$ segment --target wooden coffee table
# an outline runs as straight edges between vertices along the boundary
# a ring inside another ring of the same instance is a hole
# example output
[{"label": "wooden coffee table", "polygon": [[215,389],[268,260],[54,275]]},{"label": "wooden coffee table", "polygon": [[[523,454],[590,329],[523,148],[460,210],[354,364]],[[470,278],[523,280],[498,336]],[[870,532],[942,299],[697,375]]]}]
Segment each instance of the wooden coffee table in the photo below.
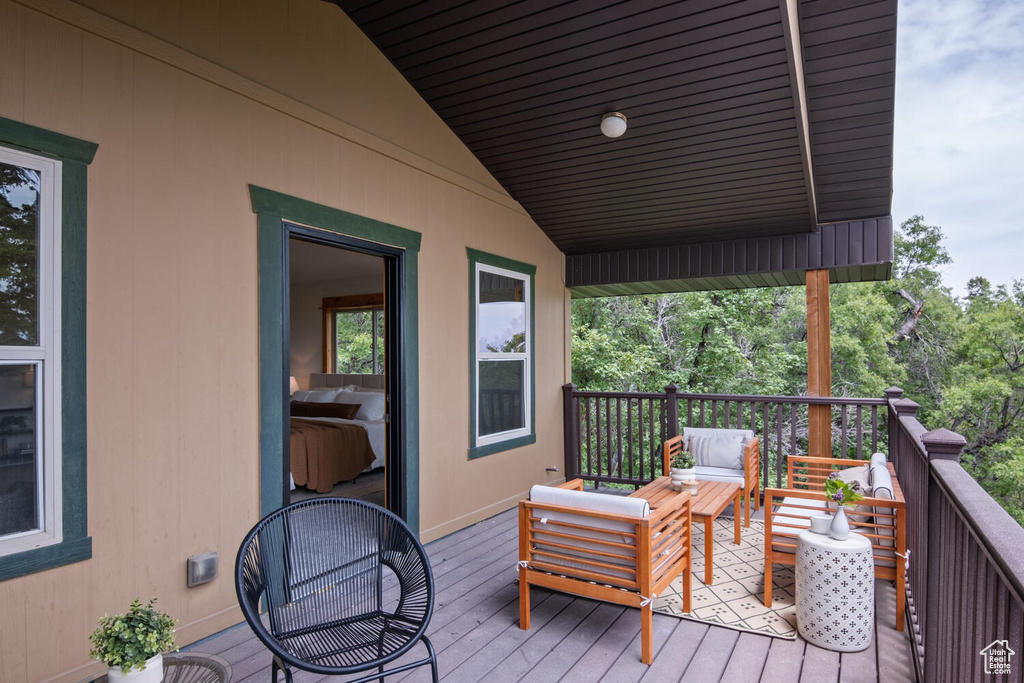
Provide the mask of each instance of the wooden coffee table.
[{"label": "wooden coffee table", "polygon": [[[705,585],[713,585],[713,522],[730,504],[734,504],[734,543],[738,545],[741,541],[741,522],[739,513],[741,501],[741,488],[739,484],[723,482],[699,481],[697,493],[692,496],[691,507],[693,522],[703,521],[705,530],[705,574],[704,581]],[[672,488],[670,477],[661,477],[632,493],[630,497],[642,498],[648,501],[652,509],[657,509],[660,502],[678,493]]]}]

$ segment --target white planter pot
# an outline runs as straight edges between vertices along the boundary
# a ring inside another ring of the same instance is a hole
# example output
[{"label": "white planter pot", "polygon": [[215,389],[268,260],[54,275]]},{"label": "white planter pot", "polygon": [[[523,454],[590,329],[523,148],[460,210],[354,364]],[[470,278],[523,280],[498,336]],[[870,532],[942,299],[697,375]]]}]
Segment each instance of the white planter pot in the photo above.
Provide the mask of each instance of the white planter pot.
[{"label": "white planter pot", "polygon": [[144,668],[140,670],[136,669],[125,674],[120,667],[108,667],[107,681],[122,681],[126,683],[161,683],[163,679],[163,662],[162,655],[158,654],[146,661]]},{"label": "white planter pot", "polygon": [[693,485],[696,481],[696,473],[694,468],[681,469],[679,468],[670,468],[670,477],[672,488],[678,491],[683,489],[684,485]]},{"label": "white planter pot", "polygon": [[670,468],[670,478],[675,481],[691,481],[696,479],[696,472],[695,468],[679,469],[681,468]]}]

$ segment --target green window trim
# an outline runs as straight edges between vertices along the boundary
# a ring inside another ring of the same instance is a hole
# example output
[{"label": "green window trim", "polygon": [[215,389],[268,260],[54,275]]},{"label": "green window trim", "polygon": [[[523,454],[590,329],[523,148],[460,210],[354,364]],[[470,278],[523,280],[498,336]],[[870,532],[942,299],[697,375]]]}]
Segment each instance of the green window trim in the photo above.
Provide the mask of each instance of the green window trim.
[{"label": "green window trim", "polygon": [[[536,266],[519,261],[467,247],[467,255],[469,262],[469,306],[470,314],[469,335],[470,351],[469,355],[470,375],[470,445],[467,457],[472,460],[536,443],[535,380],[535,284]],[[479,445],[477,441],[478,394],[477,379],[478,349],[477,326],[477,264],[513,271],[522,275],[529,280],[529,359],[527,380],[529,387],[529,433],[504,440]]]},{"label": "green window trim", "polygon": [[86,349],[87,169],[94,157],[99,145],[29,125],[0,117],[0,145],[61,161],[62,194],[61,231],[61,365],[62,493],[62,539],[60,543],[0,557],[0,581],[89,559],[92,554],[91,539],[87,534]]},{"label": "green window trim", "polygon": [[282,506],[284,417],[281,395],[283,390],[285,324],[280,315],[284,297],[284,223],[291,222],[404,250],[404,329],[405,347],[403,351],[403,442],[401,450],[403,481],[406,498],[406,522],[415,534],[419,532],[418,265],[421,234],[417,232],[250,184],[252,207],[258,218],[258,253],[260,392],[260,498],[261,516]]}]

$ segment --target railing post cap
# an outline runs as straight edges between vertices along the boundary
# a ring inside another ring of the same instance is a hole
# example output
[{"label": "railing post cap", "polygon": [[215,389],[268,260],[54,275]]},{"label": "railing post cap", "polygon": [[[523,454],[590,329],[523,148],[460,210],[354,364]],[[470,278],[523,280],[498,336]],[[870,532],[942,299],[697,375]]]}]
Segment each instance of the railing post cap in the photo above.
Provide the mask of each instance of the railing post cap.
[{"label": "railing post cap", "polygon": [[885,390],[884,394],[886,398],[890,400],[897,399],[901,398],[904,392],[900,387],[893,386]]},{"label": "railing post cap", "polygon": [[910,399],[901,398],[892,402],[897,414],[901,416],[906,415],[914,416],[920,407],[919,404]]},{"label": "railing post cap", "polygon": [[944,428],[927,432],[921,436],[921,442],[927,447],[929,459],[942,459],[958,461],[963,450],[966,445],[966,439],[960,434]]},{"label": "railing post cap", "polygon": [[668,384],[665,388],[666,393],[678,393],[679,389],[678,385],[672,384]]},{"label": "railing post cap", "polygon": [[570,390],[574,391],[579,388],[578,387],[578,386],[571,382],[568,383],[563,385],[563,390]]}]

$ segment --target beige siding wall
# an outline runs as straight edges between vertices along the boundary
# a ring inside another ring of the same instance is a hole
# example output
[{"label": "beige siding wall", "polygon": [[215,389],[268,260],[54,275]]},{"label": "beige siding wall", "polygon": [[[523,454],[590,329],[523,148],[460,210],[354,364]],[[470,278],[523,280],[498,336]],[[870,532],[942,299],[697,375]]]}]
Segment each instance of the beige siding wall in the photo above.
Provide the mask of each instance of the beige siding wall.
[{"label": "beige siding wall", "polygon": [[[88,636],[100,614],[123,610],[134,596],[155,596],[178,620],[183,644],[239,621],[231,575],[234,554],[244,533],[258,518],[258,372],[256,223],[246,188],[251,183],[423,232],[419,279],[421,520],[427,541],[511,505],[532,483],[554,479],[543,469],[561,462],[560,386],[568,375],[565,332],[567,312],[560,253],[338,10],[318,0],[251,2],[247,0],[96,2],[97,11],[63,0],[0,0],[0,115],[100,144],[88,176],[88,501],[93,560],[0,583],[0,658],[3,681],[77,680],[97,667],[88,663]],[[534,264],[537,271],[537,445],[468,462],[468,246]],[[221,577],[203,588],[185,588],[185,558],[211,549],[221,553]]]}]

